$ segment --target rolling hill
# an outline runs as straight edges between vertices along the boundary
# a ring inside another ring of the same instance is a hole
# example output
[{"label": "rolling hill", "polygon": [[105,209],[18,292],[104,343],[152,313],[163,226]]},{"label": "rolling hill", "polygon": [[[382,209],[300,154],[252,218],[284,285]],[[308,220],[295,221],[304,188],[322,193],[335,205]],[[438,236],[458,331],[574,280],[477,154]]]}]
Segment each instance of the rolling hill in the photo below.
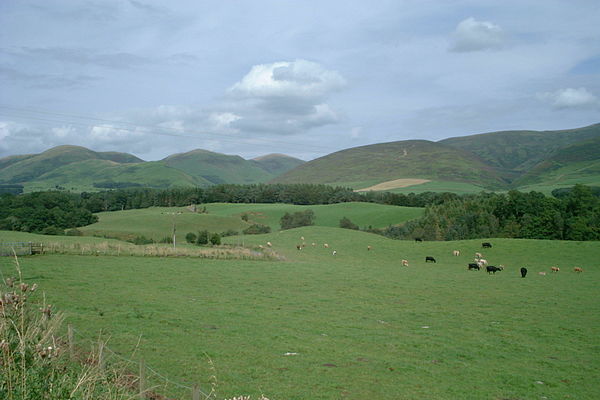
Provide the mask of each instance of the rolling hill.
[{"label": "rolling hill", "polygon": [[464,150],[425,140],[408,140],[363,146],[339,151],[306,163],[273,180],[277,183],[310,183],[343,184],[358,188],[370,186],[369,182],[376,183],[403,178],[407,178],[442,181],[456,181],[498,187],[505,183],[493,167],[486,164],[477,156]]},{"label": "rolling hill", "polygon": [[263,156],[252,159],[252,161],[256,162],[261,168],[275,176],[277,176],[295,168],[296,167],[305,163],[305,161],[292,157],[282,154],[270,154]]}]

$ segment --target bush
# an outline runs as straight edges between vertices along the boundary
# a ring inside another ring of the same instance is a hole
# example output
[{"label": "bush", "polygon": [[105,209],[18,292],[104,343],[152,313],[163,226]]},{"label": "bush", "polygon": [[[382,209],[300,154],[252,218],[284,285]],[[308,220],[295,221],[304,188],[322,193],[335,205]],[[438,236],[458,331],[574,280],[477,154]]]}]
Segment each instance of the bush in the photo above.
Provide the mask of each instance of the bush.
[{"label": "bush", "polygon": [[243,230],[244,235],[245,234],[262,234],[269,233],[272,231],[271,230],[270,226],[259,224],[254,224]]},{"label": "bush", "polygon": [[213,245],[220,245],[221,243],[221,236],[217,233],[213,233],[210,238],[210,243]]},{"label": "bush", "polygon": [[207,245],[209,242],[209,232],[206,230],[202,230],[204,231],[199,231],[197,236],[196,243],[198,245]]},{"label": "bush", "polygon": [[192,232],[190,232],[186,234],[185,238],[187,243],[195,243],[197,239],[197,235]]},{"label": "bush", "polygon": [[294,214],[287,213],[281,218],[280,223],[282,230],[294,228],[304,226],[309,226],[314,224],[315,215],[313,211],[309,209],[308,210],[292,213]]},{"label": "bush", "polygon": [[340,220],[339,224],[340,228],[351,229],[355,230],[359,230],[359,229],[358,225],[354,224],[351,220],[346,217],[344,217]]}]

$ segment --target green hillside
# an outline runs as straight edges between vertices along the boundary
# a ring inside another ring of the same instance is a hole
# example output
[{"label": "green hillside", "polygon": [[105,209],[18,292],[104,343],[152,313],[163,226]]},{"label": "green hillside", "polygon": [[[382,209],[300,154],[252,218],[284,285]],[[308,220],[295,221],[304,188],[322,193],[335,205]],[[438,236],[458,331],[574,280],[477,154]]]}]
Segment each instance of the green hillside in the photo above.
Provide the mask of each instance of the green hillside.
[{"label": "green hillside", "polygon": [[1,170],[11,165],[26,159],[35,156],[31,154],[27,154],[29,155],[15,155],[9,156],[2,158],[0,158],[0,170]]},{"label": "green hillside", "polygon": [[[136,157],[128,154],[114,152],[98,153],[83,147],[66,145],[52,148],[42,153],[34,155],[9,157],[4,163],[0,163],[0,167],[4,164],[5,166],[0,169],[0,182],[13,183],[25,183],[35,180],[43,175],[56,169],[77,162],[91,160],[108,160],[120,162],[136,162],[140,159]],[[19,161],[13,162],[20,157]]]},{"label": "green hillside", "polygon": [[403,178],[415,178],[444,181],[465,182],[488,187],[499,187],[504,184],[498,173],[476,156],[465,151],[441,144],[423,140],[410,140],[364,146],[343,150],[308,162],[271,181],[278,183],[318,183],[335,184],[342,181],[346,184],[370,182],[376,181],[380,182]]},{"label": "green hillside", "polygon": [[75,162],[55,169],[38,177],[34,180],[25,183],[25,190],[29,192],[34,191],[45,190],[59,186],[76,191],[91,191],[114,188],[133,187],[141,185],[145,187],[165,188],[183,186],[209,186],[210,182],[192,177],[179,170],[167,166],[161,162],[148,162],[121,164],[107,160],[91,159],[86,161]]},{"label": "green hillside", "polygon": [[305,161],[292,157],[282,154],[270,154],[264,156],[258,157],[251,160],[258,164],[260,167],[274,176],[277,176],[291,170],[296,167],[305,163]]},{"label": "green hillside", "polygon": [[533,167],[545,159],[549,158],[558,150],[572,144],[600,137],[600,123],[586,127],[574,129],[551,131],[510,131],[496,132],[445,139],[438,142],[456,148],[467,150],[479,156],[489,164],[500,169],[508,178],[515,178],[521,173]]},{"label": "green hillside", "polygon": [[[424,212],[422,208],[390,206],[370,203],[344,203],[325,205],[304,206],[285,204],[236,204],[214,203],[205,205],[207,213],[195,213],[184,207],[176,208],[166,208],[156,207],[144,209],[97,213],[99,220],[96,224],[78,228],[87,235],[107,235],[112,237],[131,238],[140,234],[158,241],[171,234],[174,221],[176,225],[177,241],[184,242],[186,233],[202,230],[219,233],[229,230],[241,231],[252,224],[257,223],[270,226],[274,232],[280,229],[279,221],[284,214],[310,209],[314,211],[316,217],[315,226],[339,227],[339,220],[346,216],[362,228],[370,226],[380,228],[401,223],[418,217]],[[240,217],[245,214],[249,217],[247,222]]]},{"label": "green hillside", "polygon": [[214,184],[228,183],[239,184],[244,184],[265,182],[274,177],[254,162],[246,160],[239,156],[221,154],[199,149],[188,152],[172,155],[162,160],[166,165],[180,170],[191,176],[202,178]]}]

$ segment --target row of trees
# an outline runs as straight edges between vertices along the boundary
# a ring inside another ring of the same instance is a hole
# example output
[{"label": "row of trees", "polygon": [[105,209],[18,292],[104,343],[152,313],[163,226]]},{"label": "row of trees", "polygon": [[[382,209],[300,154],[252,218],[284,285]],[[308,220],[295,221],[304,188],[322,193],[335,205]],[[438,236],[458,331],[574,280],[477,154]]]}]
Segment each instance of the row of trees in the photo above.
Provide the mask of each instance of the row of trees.
[{"label": "row of trees", "polygon": [[577,185],[571,190],[561,193],[560,197],[549,197],[537,192],[524,193],[512,190],[506,194],[483,193],[478,195],[469,195],[441,204],[433,204],[427,207],[424,214],[421,218],[408,222],[401,226],[392,226],[375,232],[397,239],[422,238],[428,240],[453,240],[496,237],[543,239],[578,240],[600,240],[600,199],[589,186]]}]

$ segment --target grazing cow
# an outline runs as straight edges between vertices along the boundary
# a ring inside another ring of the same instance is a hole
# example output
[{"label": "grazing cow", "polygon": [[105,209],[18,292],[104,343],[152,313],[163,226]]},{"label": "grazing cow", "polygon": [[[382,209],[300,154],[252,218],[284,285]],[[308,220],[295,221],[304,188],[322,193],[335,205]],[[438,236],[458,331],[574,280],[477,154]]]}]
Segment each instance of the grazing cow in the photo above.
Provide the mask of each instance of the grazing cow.
[{"label": "grazing cow", "polygon": [[415,238],[415,240],[414,238],[415,242],[422,242],[423,241],[422,238]]},{"label": "grazing cow", "polygon": [[436,263],[436,261],[434,257],[430,256],[426,256],[425,258],[425,262],[431,262]]},{"label": "grazing cow", "polygon": [[525,278],[527,274],[528,270],[524,267],[523,266],[520,270],[521,276],[523,278]]},{"label": "grazing cow", "polygon": [[560,268],[558,267],[553,267],[555,266],[551,267],[551,272],[559,272],[560,270]]},{"label": "grazing cow", "polygon": [[401,262],[402,264],[402,266],[408,267],[409,265],[409,264],[408,260],[403,259]]},{"label": "grazing cow", "polygon": [[476,261],[480,266],[486,266],[488,263],[486,259],[480,259]]},{"label": "grazing cow", "polygon": [[492,244],[488,242],[483,242],[482,244],[482,248],[491,248],[492,246]]},{"label": "grazing cow", "polygon": [[487,265],[486,270],[488,273],[488,274],[497,272],[498,271],[502,271],[503,269],[502,267],[488,266]]},{"label": "grazing cow", "polygon": [[480,270],[480,266],[476,263],[469,263],[468,266],[468,270]]},{"label": "grazing cow", "polygon": [[579,267],[575,267],[574,270],[574,272],[580,273],[583,272],[583,268]]},{"label": "grazing cow", "polygon": [[453,250],[453,256],[460,256],[460,251],[456,250]]}]

